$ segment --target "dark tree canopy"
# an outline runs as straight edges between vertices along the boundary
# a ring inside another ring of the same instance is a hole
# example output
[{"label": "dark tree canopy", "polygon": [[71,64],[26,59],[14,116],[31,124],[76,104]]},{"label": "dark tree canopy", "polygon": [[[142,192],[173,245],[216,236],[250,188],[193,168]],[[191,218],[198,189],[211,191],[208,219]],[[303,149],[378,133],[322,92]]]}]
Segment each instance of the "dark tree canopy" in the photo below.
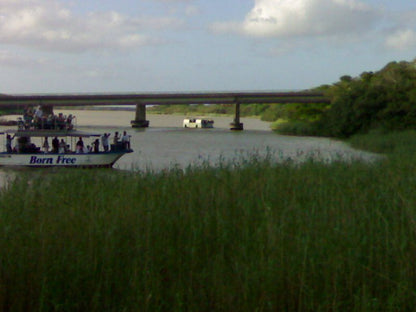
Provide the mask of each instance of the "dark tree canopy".
[{"label": "dark tree canopy", "polygon": [[315,126],[320,134],[339,137],[347,137],[356,133],[362,133],[374,128],[386,130],[400,130],[416,128],[416,61],[408,62],[391,62],[378,72],[365,72],[355,79],[348,76],[342,76],[339,81],[329,88],[327,92],[332,98],[332,103],[329,109],[325,112]]}]

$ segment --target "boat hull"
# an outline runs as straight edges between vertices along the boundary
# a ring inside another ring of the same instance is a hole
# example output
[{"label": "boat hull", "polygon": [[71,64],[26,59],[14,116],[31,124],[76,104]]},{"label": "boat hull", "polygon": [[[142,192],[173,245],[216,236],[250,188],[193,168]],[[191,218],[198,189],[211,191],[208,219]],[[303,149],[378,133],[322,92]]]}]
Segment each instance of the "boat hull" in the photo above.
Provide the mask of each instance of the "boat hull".
[{"label": "boat hull", "polygon": [[39,167],[108,167],[112,167],[117,160],[129,151],[118,152],[108,152],[92,153],[78,154],[74,153],[68,154],[49,154],[40,153],[26,154],[4,153],[0,153],[0,166],[16,166]]}]

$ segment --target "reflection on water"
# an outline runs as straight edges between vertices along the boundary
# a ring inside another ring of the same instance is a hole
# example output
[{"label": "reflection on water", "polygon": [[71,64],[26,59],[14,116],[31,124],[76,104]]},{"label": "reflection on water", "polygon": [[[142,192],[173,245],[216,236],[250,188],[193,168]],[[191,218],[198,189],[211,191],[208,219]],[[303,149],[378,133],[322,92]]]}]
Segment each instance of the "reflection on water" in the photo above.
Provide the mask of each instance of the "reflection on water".
[{"label": "reflection on water", "polygon": [[[109,132],[113,135],[115,131],[127,131],[131,136],[131,145],[135,152],[124,156],[115,164],[115,168],[126,170],[159,170],[175,166],[185,167],[191,164],[199,164],[203,162],[209,162],[214,165],[221,161],[238,161],[242,158],[247,158],[254,154],[261,157],[268,155],[277,161],[303,161],[311,157],[325,161],[330,161],[334,159],[342,159],[349,160],[357,158],[364,159],[371,159],[375,156],[368,153],[357,151],[340,142],[322,138],[280,136],[271,131],[267,122],[263,122],[257,119],[243,118],[244,131],[229,131],[229,125],[233,117],[214,117],[214,129],[182,129],[182,121],[185,116],[169,115],[147,115],[151,127],[144,129],[134,129],[130,127],[130,122],[134,117],[134,112],[128,111],[122,111],[56,110],[55,113],[62,112],[67,115],[71,113],[76,116],[76,125],[79,130],[90,131],[101,133]],[[0,178],[11,175],[2,169]]]}]

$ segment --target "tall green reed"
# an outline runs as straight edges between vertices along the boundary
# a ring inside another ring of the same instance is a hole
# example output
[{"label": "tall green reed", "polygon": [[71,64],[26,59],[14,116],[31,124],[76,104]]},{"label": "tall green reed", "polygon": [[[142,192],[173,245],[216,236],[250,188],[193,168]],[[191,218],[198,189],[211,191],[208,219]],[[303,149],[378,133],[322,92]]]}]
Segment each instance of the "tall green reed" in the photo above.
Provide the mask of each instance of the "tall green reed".
[{"label": "tall green reed", "polygon": [[301,165],[276,165],[269,159],[258,161],[252,159],[241,165],[223,163],[217,167],[203,165],[182,170],[175,168],[159,172],[59,171],[51,173],[34,172],[17,179],[0,197],[0,264],[0,307],[5,311],[71,311],[78,310],[101,311],[182,311],[187,310],[210,311],[279,311],[390,311],[411,309],[416,304],[414,256],[416,252],[415,225],[416,218],[415,167],[409,157],[400,163],[385,161],[375,164],[334,162],[330,164],[307,162]]}]

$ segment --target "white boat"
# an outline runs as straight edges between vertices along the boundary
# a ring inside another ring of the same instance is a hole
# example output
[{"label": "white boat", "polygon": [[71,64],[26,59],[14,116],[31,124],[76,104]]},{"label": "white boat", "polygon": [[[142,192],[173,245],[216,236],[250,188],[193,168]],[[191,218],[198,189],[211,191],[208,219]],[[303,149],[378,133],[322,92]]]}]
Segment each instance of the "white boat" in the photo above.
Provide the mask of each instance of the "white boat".
[{"label": "white boat", "polygon": [[[100,135],[72,130],[54,130],[32,129],[28,130],[22,129],[17,130],[9,130],[2,133],[5,142],[6,150],[0,153],[0,166],[18,166],[41,167],[112,167],[117,160],[125,154],[133,152],[130,148],[124,148],[121,142],[117,144],[112,144],[109,151],[99,151],[94,152],[93,149],[86,150],[74,149],[75,143],[77,141],[89,138],[95,140],[99,139]],[[41,148],[45,142],[45,138],[48,138],[48,145],[52,143],[50,140],[56,138],[66,145],[58,150],[46,151]],[[17,142],[12,150],[10,145],[10,138]],[[9,143],[7,143],[7,136],[9,136]],[[41,143],[37,146],[33,142]]]},{"label": "white boat", "polygon": [[212,119],[197,118],[189,117],[187,118],[185,118],[183,122],[183,127],[186,128],[213,128],[214,122]]}]

